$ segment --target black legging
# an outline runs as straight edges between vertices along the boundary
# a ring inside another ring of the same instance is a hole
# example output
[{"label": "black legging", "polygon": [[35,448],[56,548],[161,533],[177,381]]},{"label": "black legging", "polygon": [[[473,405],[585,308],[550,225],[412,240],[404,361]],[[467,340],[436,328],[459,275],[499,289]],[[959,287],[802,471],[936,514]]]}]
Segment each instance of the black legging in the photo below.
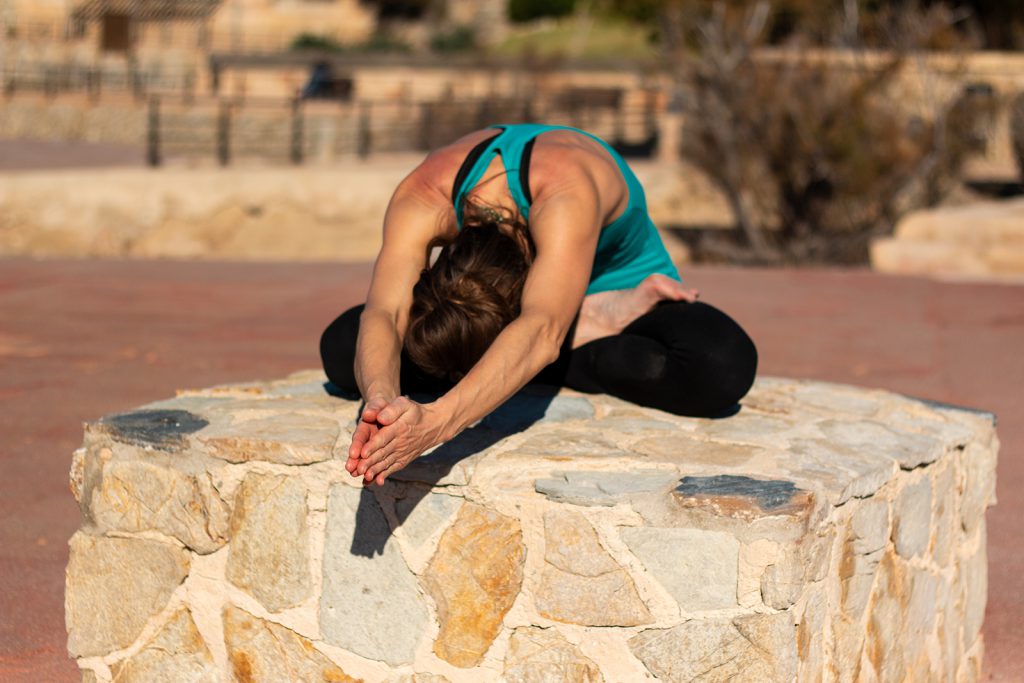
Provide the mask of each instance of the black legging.
[{"label": "black legging", "polygon": [[[532,382],[567,387],[587,393],[607,393],[637,404],[689,416],[718,416],[732,409],[753,384],[757,363],[757,351],[751,339],[737,323],[718,309],[703,303],[663,301],[627,326],[620,334],[593,340],[575,349],[570,348],[575,322],[567,335],[558,359],[539,373]],[[330,324],[321,337],[320,348],[323,365],[329,380],[345,393],[358,394],[354,373],[355,345],[363,306],[359,305],[345,312]],[[403,393],[439,393],[451,387],[452,383],[427,376],[402,352],[400,382]]]}]

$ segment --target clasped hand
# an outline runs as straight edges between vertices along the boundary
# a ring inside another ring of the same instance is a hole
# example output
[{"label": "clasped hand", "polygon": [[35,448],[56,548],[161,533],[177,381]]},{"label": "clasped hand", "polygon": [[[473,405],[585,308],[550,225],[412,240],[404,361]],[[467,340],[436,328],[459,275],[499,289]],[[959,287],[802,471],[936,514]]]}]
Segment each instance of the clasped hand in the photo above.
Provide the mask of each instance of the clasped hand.
[{"label": "clasped hand", "polygon": [[427,450],[443,441],[443,422],[430,404],[421,404],[401,396],[389,401],[382,397],[371,399],[365,405],[353,436],[345,468],[351,475],[364,477],[364,484],[374,483],[382,485],[386,477],[408,465],[411,461]]}]

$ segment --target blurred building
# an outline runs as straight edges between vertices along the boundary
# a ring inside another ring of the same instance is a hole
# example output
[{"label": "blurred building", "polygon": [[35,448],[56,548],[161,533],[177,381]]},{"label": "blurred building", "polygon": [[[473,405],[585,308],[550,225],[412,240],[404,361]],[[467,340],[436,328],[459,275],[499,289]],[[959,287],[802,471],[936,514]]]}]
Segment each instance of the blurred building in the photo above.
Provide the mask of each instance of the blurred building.
[{"label": "blurred building", "polygon": [[78,57],[123,53],[145,55],[220,51],[247,52],[285,50],[298,36],[308,34],[343,45],[365,42],[377,28],[377,8],[356,0],[0,0],[0,21],[7,49],[18,48],[25,54],[51,57],[71,54]]}]

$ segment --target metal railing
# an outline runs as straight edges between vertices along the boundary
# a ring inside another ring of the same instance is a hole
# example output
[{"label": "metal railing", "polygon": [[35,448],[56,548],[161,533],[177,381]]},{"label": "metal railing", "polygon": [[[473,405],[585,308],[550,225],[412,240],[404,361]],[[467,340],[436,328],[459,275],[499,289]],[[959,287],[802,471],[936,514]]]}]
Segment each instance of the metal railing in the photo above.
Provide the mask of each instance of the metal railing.
[{"label": "metal railing", "polygon": [[377,153],[424,152],[447,143],[467,133],[492,124],[540,121],[583,128],[604,138],[628,156],[650,156],[657,138],[655,99],[621,103],[617,108],[588,106],[557,99],[550,102],[505,98],[424,102],[380,101],[321,101],[297,98],[287,100],[223,99],[184,103],[179,99],[154,96],[147,101],[146,142],[148,163],[157,166],[179,158],[206,159],[225,166],[241,159],[258,159],[275,163],[302,164],[311,161],[328,161],[349,157],[366,158]]},{"label": "metal railing", "polygon": [[197,77],[194,69],[161,65],[142,65],[135,63],[92,65],[75,61],[59,62],[36,61],[29,63],[20,63],[13,61],[0,65],[0,92],[9,97],[19,93],[37,93],[53,96],[69,93],[82,93],[98,100],[103,93],[132,94],[141,99],[152,93],[176,94],[187,99],[195,96]]}]

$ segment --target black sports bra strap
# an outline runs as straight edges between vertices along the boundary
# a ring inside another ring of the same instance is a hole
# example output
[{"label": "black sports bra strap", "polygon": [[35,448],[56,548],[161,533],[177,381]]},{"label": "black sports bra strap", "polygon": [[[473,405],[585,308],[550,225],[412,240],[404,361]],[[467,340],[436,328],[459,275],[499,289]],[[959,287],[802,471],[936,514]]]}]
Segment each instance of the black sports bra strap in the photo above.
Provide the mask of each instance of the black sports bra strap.
[{"label": "black sports bra strap", "polygon": [[460,167],[454,180],[452,192],[452,202],[455,202],[461,187],[472,168],[482,155],[491,142],[497,137],[501,135],[501,131],[498,134],[483,140],[471,149]]},{"label": "black sports bra strap", "polygon": [[522,192],[528,204],[532,204],[532,197],[529,182],[529,169],[533,148],[537,137],[533,137],[525,144],[520,161],[519,174],[519,179]]}]

